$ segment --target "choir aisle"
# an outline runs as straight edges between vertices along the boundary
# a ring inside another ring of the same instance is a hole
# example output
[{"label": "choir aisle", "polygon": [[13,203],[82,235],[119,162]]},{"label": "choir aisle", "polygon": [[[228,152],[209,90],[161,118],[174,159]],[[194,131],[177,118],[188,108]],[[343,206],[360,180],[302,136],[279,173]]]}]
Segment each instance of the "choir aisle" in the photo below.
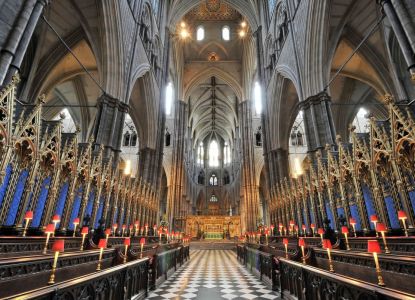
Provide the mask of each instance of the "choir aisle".
[{"label": "choir aisle", "polygon": [[227,299],[278,299],[277,294],[268,288],[253,275],[248,272],[237,260],[235,252],[228,250],[196,250],[191,252],[190,256],[190,260],[174,273],[170,278],[154,291],[150,293],[147,299],[193,299],[204,300]]}]

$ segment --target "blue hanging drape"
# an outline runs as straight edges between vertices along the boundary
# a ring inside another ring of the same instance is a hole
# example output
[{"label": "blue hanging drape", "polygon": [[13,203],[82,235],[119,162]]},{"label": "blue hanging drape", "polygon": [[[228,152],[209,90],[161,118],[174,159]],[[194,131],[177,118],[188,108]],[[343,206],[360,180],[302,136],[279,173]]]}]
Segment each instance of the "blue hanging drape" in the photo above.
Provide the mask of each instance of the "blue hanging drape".
[{"label": "blue hanging drape", "polygon": [[14,194],[11,205],[10,206],[6,220],[5,225],[10,226],[15,225],[15,221],[18,209],[22,194],[23,194],[24,190],[25,183],[29,173],[27,170],[23,170],[20,175],[18,180]]},{"label": "blue hanging drape", "polygon": [[[36,205],[34,212],[34,218],[32,222],[32,227],[36,227],[40,226],[40,223],[44,208],[47,197],[49,191],[49,187],[51,179],[52,178],[48,177],[42,181],[41,189]],[[50,220],[46,221],[49,222]]]},{"label": "blue hanging drape", "polygon": [[[362,190],[367,212],[370,219],[371,214],[372,215],[376,215],[376,211],[373,204],[373,201],[370,189],[369,188],[367,185],[362,185]],[[370,224],[371,229],[375,229],[373,224],[371,221]]]},{"label": "blue hanging drape", "polygon": [[1,186],[0,187],[0,208],[3,202],[4,197],[6,193],[7,189],[10,179],[12,172],[12,166],[13,165],[9,164],[6,169],[6,174],[3,181]]},{"label": "blue hanging drape", "polygon": [[[56,206],[55,214],[62,216],[66,199],[69,188],[69,182],[65,182],[62,186],[59,192],[57,205]],[[60,224],[61,223],[57,224],[60,225]]]},{"label": "blue hanging drape", "polygon": [[[73,221],[78,215],[80,207],[82,196],[83,187],[81,186],[76,193],[76,195],[73,203],[73,207],[69,224],[68,223],[68,228],[72,230],[74,228]],[[82,225],[83,224],[79,225],[82,226]]]}]

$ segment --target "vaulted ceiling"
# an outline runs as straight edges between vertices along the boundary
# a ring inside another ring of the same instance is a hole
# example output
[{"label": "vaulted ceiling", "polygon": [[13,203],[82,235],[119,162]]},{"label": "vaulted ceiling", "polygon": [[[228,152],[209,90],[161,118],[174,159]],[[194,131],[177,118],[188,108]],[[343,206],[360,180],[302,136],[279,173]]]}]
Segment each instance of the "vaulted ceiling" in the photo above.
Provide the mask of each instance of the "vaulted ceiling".
[{"label": "vaulted ceiling", "polygon": [[222,81],[215,77],[211,77],[201,84],[193,91],[189,104],[190,112],[189,123],[191,127],[193,139],[195,145],[206,138],[215,137],[219,136],[225,141],[229,141],[231,144],[235,134],[235,128],[237,123],[236,106],[236,97],[231,88]]},{"label": "vaulted ceiling", "polygon": [[[189,106],[189,126],[191,130],[194,146],[206,139],[221,139],[232,144],[235,137],[236,126],[238,122],[237,111],[238,95],[240,95],[243,40],[238,35],[243,17],[234,7],[224,1],[218,0],[207,0],[192,8],[182,19],[191,37],[183,44],[184,70],[184,86],[190,88],[185,98]],[[222,37],[222,29],[226,26],[230,31],[230,39],[225,41]],[[205,37],[201,40],[197,40],[196,35],[197,29],[203,27]],[[226,78],[232,78],[232,83]],[[203,75],[202,78],[194,79]]]}]

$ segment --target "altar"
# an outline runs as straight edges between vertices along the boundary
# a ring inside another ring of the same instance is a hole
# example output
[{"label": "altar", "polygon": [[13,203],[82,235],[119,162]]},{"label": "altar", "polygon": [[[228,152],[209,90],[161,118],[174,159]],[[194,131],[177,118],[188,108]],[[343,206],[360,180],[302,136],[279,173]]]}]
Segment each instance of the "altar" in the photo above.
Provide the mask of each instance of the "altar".
[{"label": "altar", "polygon": [[203,233],[206,239],[220,239],[224,238],[224,234],[229,231],[230,237],[238,236],[241,234],[240,230],[240,216],[212,216],[206,215],[202,216],[196,215],[191,215],[186,217],[186,227],[185,232],[192,237],[198,237],[198,231],[200,235]]}]

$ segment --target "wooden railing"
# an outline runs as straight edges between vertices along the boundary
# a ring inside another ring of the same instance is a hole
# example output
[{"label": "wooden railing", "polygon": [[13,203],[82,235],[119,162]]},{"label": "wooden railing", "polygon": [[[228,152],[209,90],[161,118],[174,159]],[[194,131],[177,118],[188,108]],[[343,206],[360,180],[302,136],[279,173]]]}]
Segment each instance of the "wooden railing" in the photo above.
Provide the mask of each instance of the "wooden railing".
[{"label": "wooden railing", "polygon": [[35,290],[15,296],[15,299],[37,299],[41,300],[64,299],[100,299],[104,300],[133,299],[143,299],[147,296],[148,284],[149,258],[145,258],[134,261],[121,265],[110,268],[84,276],[79,277],[75,280],[70,280],[46,287]]},{"label": "wooden railing", "polygon": [[281,297],[288,299],[310,300],[319,299],[333,300],[342,299],[380,300],[399,299],[405,300],[414,299],[414,295],[407,294],[403,292],[368,283],[349,277],[328,272],[320,269],[282,258],[276,258],[275,260],[281,270],[280,274],[280,283]]},{"label": "wooden railing", "polygon": [[[293,239],[289,241],[289,259],[285,259],[285,252],[281,251],[281,244],[275,242],[269,245],[249,244],[238,244],[237,249],[237,254],[239,261],[264,282],[276,290],[280,290],[282,298],[295,299],[359,299],[415,299],[415,288],[413,284],[415,277],[415,257],[408,255],[380,254],[379,259],[383,277],[387,287],[380,286],[376,284],[378,280],[372,255],[362,251],[356,251],[332,250],[332,256],[335,273],[328,272],[329,266],[327,252],[315,243],[310,247],[306,247],[306,264],[301,263],[301,252]],[[268,257],[272,257],[273,264],[269,264]]]},{"label": "wooden railing", "polygon": [[160,253],[155,254],[152,259],[151,266],[151,271],[149,288],[154,289],[170,276],[174,271],[176,271],[178,266],[181,266],[184,262],[188,260],[190,256],[189,246],[179,246],[179,247]]},{"label": "wooden railing", "polygon": [[237,245],[237,257],[250,271],[256,275],[273,290],[276,290],[279,284],[277,275],[278,271],[274,259],[274,255],[272,254],[248,247],[241,245]]}]

